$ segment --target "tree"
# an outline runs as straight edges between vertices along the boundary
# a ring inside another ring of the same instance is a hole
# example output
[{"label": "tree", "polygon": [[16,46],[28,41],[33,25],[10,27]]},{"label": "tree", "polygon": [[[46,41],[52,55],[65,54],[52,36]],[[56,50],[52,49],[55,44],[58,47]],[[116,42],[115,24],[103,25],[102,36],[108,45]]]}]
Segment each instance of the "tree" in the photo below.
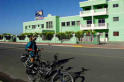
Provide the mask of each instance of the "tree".
[{"label": "tree", "polygon": [[4,36],[10,36],[14,34],[6,33],[1,34]]},{"label": "tree", "polygon": [[43,34],[42,32],[43,38],[43,39],[47,40],[51,40],[53,38],[54,32],[44,32]]},{"label": "tree", "polygon": [[85,34],[90,36],[91,35],[95,35],[97,32],[95,30],[91,31],[93,30],[88,30],[84,32],[87,33]]},{"label": "tree", "polygon": [[73,35],[71,34],[75,33],[71,31],[67,31],[65,32],[66,38],[66,39],[70,39]]},{"label": "tree", "polygon": [[55,35],[59,38],[59,40],[65,39],[66,35],[64,32],[60,32]]},{"label": "tree", "polygon": [[0,35],[0,40],[3,39],[3,35]]},{"label": "tree", "polygon": [[77,31],[79,32],[75,32],[76,37],[79,38],[83,37],[85,32],[83,31]]}]

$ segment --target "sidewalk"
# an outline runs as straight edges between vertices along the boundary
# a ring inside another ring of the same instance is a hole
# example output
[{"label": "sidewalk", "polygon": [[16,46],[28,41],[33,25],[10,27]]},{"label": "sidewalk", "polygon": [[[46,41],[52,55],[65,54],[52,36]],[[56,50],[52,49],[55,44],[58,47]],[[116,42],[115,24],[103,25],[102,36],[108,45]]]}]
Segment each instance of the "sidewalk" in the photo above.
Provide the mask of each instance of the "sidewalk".
[{"label": "sidewalk", "polygon": [[[43,45],[54,46],[58,46],[71,47],[78,47],[91,48],[97,48],[110,49],[124,49],[124,42],[118,42],[114,43],[107,43],[103,44],[103,43],[98,45],[92,44],[71,44],[61,43],[63,44],[59,43],[37,43],[37,45]],[[25,42],[0,42],[0,43],[13,44],[23,44],[24,45],[28,43]]]}]

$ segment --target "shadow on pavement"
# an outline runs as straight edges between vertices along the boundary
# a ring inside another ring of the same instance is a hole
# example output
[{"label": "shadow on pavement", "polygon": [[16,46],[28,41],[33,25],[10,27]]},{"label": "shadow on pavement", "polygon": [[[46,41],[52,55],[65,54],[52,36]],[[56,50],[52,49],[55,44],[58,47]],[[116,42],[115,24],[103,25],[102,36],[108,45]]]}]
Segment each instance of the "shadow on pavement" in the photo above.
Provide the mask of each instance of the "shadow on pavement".
[{"label": "shadow on pavement", "polygon": [[19,79],[14,79],[12,78],[8,75],[4,73],[0,72],[0,82],[27,82]]},{"label": "shadow on pavement", "polygon": [[80,82],[82,82],[86,81],[85,80],[85,79],[84,75],[83,75],[85,71],[87,71],[89,70],[83,67],[81,67],[81,71],[75,72],[73,72],[73,74],[74,82],[79,82],[78,80],[80,79]]}]

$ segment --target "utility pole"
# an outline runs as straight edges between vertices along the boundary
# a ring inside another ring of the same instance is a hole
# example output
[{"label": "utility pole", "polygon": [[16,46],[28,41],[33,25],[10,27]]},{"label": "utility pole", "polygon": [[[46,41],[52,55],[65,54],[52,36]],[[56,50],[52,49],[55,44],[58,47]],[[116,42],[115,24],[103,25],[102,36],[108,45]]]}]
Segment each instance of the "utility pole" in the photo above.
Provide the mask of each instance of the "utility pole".
[{"label": "utility pole", "polygon": [[93,13],[94,15],[93,5],[91,5],[92,15],[92,23],[91,28],[92,26],[92,33],[93,31],[94,24],[94,20]]}]

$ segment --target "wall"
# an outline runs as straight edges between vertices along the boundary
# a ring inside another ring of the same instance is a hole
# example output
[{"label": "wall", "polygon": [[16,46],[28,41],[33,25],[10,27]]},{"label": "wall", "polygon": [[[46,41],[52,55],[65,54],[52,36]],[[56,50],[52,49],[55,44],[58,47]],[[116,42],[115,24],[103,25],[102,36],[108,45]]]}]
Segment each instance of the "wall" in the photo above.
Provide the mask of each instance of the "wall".
[{"label": "wall", "polygon": [[[49,14],[49,15],[42,20],[38,20],[26,22],[23,23],[23,33],[33,33],[38,32],[36,33],[41,33],[45,30],[46,31],[55,31],[56,32],[56,28],[59,28],[57,23],[59,22],[55,21],[59,19],[58,18],[57,16],[53,16]],[[46,22],[49,22],[47,21],[52,21],[53,23],[53,28],[46,28]],[[36,28],[34,29],[32,29],[32,25],[36,25]],[[25,25],[26,26],[30,26],[30,28],[28,27],[28,29],[25,29]],[[44,28],[41,28],[41,24],[44,24]],[[58,29],[57,29],[58,32],[60,30]],[[40,25],[40,27],[37,26]]]},{"label": "wall", "polygon": [[71,21],[81,21],[81,20],[80,16],[69,16],[67,17],[61,17],[60,20],[59,24],[60,28],[60,32],[72,31],[76,32],[80,30],[80,25],[77,25],[77,22],[76,25],[72,26],[73,25],[69,26],[61,26],[61,22],[70,22],[71,25]]},{"label": "wall", "polygon": [[[108,8],[109,16],[109,41],[124,41],[124,9],[123,11],[124,7],[124,0],[118,0],[114,1],[108,1],[108,6],[109,4]],[[119,31],[119,36],[113,36],[113,32],[115,31]],[[113,21],[113,17],[119,17],[119,21]],[[113,8],[113,4],[119,4],[119,7]]]}]

